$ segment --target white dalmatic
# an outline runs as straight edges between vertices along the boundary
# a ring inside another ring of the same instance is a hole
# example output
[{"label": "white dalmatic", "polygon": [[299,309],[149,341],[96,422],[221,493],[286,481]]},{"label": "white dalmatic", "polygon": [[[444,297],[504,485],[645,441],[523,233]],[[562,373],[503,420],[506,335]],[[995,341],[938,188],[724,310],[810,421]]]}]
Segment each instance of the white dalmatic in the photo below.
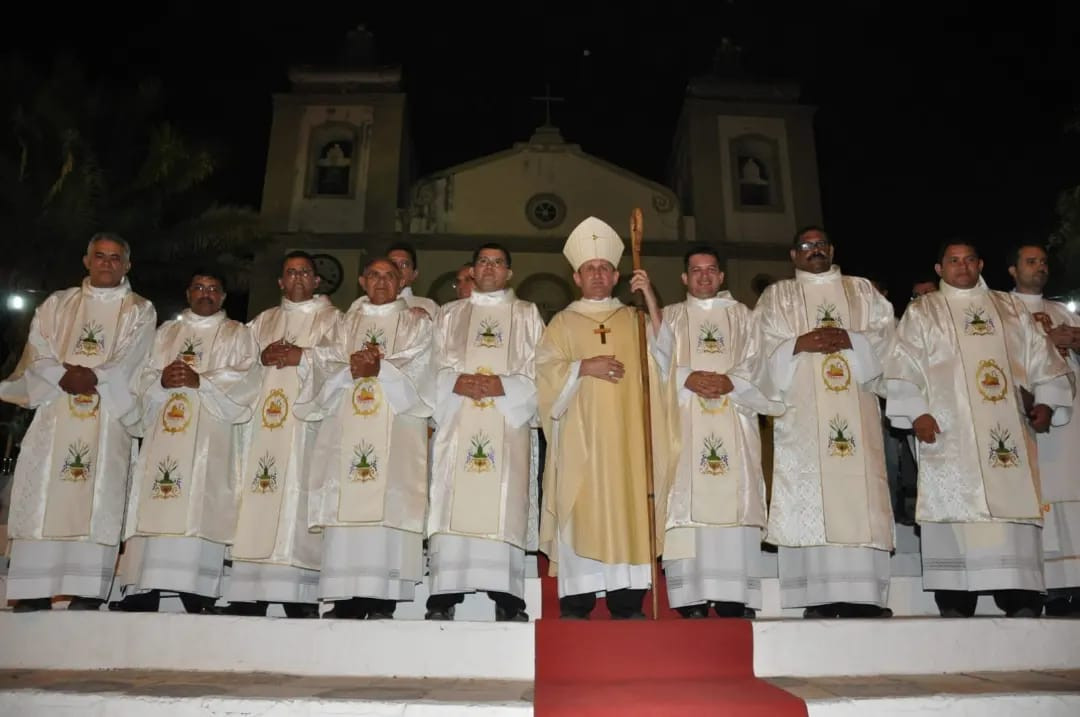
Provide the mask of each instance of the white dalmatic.
[{"label": "white dalmatic", "polygon": [[[305,380],[299,414],[306,420],[322,418],[315,449],[320,461],[313,468],[307,524],[311,530],[354,525],[384,525],[421,534],[426,502],[427,462],[427,418],[431,412],[430,380],[431,320],[411,314],[402,299],[376,306],[364,297],[356,301],[316,350],[315,369],[309,381]],[[353,379],[350,368],[351,354],[373,344],[378,346],[381,355],[379,375]]]},{"label": "white dalmatic", "polygon": [[[762,332],[763,354],[768,363],[770,380],[786,410],[774,423],[775,450],[773,482],[767,540],[781,546],[863,546],[889,551],[895,542],[885,464],[877,390],[883,391],[881,361],[893,339],[895,322],[891,306],[864,278],[842,276],[836,266],[820,275],[797,270],[795,279],[779,281],[766,289],[753,312]],[[797,338],[814,328],[845,328],[853,348],[829,354],[793,352]]]},{"label": "white dalmatic", "polygon": [[[657,514],[665,526],[661,541],[670,605],[679,607],[709,600],[739,602],[760,608],[760,582],[750,575],[766,523],[765,489],[757,413],[778,414],[783,406],[768,400],[759,388],[767,379],[759,353],[759,338],[749,309],[725,291],[708,300],[687,296],[686,301],[663,308],[663,324],[653,349],[664,376],[675,383],[671,394],[678,400],[677,423],[671,427],[680,440],[674,473],[657,479]],[[689,376],[697,370],[729,376],[735,389],[719,399],[705,399],[684,387]]]},{"label": "white dalmatic", "polygon": [[[667,505],[666,526],[670,537],[679,527],[744,525],[765,528],[766,509],[757,413],[778,414],[783,406],[767,399],[759,387],[767,378],[758,359],[759,341],[748,307],[734,300],[726,290],[713,298],[703,300],[688,296],[685,302],[665,307],[663,328],[655,347],[665,355],[662,362],[665,377],[670,375],[667,366],[673,364],[679,407],[680,454],[670,493],[662,498]],[[685,387],[686,380],[694,370],[728,375],[736,389],[719,399],[704,399]],[[669,557],[683,557],[675,545],[668,545]]]},{"label": "white dalmatic", "polygon": [[[131,379],[148,354],[153,341],[156,316],[152,303],[132,292],[126,278],[117,288],[97,288],[85,279],[82,286],[53,293],[34,313],[27,344],[15,373],[0,385],[0,399],[37,410],[24,439],[14,477],[7,537],[12,540],[70,540],[115,546],[119,544],[133,447],[127,427],[137,420]],[[66,372],[64,363],[90,367],[98,377],[96,394],[70,395],[60,389],[59,382]]]},{"label": "white dalmatic", "polygon": [[[1080,587],[1080,467],[1080,420],[1073,418],[1067,425],[1053,427],[1049,432],[1037,434],[1038,459],[1044,526],[1042,533],[1045,563],[1045,582],[1048,589],[1073,588]],[[1013,296],[1021,301],[1030,312],[1043,333],[1058,326],[1080,327],[1080,318],[1064,304],[1046,299],[1042,296],[1014,292]],[[1080,383],[1080,363],[1077,352],[1059,348],[1059,353],[1071,369],[1075,387]],[[1076,391],[1072,413],[1075,418],[1080,408],[1080,391]]]},{"label": "white dalmatic", "polygon": [[[198,537],[224,544],[231,543],[236,526],[242,449],[240,425],[251,419],[259,390],[259,349],[251,332],[243,323],[227,319],[223,310],[205,318],[187,309],[178,319],[166,322],[158,330],[153,351],[138,380],[144,439],[128,500],[128,519],[124,536],[175,536]],[[179,359],[200,376],[198,388],[164,388],[161,384],[162,370]]]},{"label": "white dalmatic", "polygon": [[304,349],[300,366],[279,368],[261,365],[261,385],[247,445],[240,483],[241,499],[232,553],[234,560],[269,563],[318,570],[321,558],[321,539],[307,529],[309,465],[317,424],[299,420],[294,411],[302,379],[312,371],[312,349],[335,325],[341,313],[324,296],[320,295],[304,302],[292,302],[283,298],[281,305],[263,312],[249,324],[260,350],[283,339]]},{"label": "white dalmatic", "polygon": [[1074,399],[1067,366],[1015,295],[989,290],[981,278],[973,289],[959,289],[942,282],[941,289],[910,304],[899,324],[897,345],[888,364],[889,394],[887,413],[895,426],[906,429],[922,414],[932,414],[941,430],[934,443],[919,443],[919,485],[916,518],[921,522],[960,523],[997,521],[1041,524],[1041,516],[1034,434],[1024,416],[1019,390],[1023,386],[1034,393],[1035,401],[1052,407],[1055,427],[1068,421]]},{"label": "white dalmatic", "polygon": [[[431,506],[427,522],[427,535],[437,543],[450,536],[509,544],[523,561],[525,548],[537,538],[528,534],[532,474],[531,428],[537,421],[535,350],[545,328],[536,305],[516,298],[511,288],[493,292],[474,292],[468,299],[452,302],[442,308],[435,330],[436,394],[434,459],[431,486]],[[454,393],[456,382],[463,374],[490,374],[499,377],[505,394],[476,401]],[[438,549],[432,549],[432,584],[455,583],[454,588],[502,590],[522,597],[523,583],[508,588],[502,575],[503,584],[462,585],[444,575],[450,568],[437,560]],[[468,571],[470,566],[454,565],[454,570]]]}]

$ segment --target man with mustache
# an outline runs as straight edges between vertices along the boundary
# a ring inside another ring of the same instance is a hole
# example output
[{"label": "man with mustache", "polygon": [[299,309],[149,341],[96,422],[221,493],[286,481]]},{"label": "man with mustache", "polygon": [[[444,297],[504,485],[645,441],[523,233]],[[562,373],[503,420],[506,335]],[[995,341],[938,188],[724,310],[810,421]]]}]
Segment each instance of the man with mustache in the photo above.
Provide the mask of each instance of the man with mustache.
[{"label": "man with mustache", "polygon": [[222,274],[200,270],[192,276],[186,294],[189,307],[176,319],[164,322],[157,332],[153,349],[137,380],[141,433],[144,437],[129,494],[121,584],[127,597],[109,606],[122,610],[156,611],[161,591],[176,591],[189,613],[207,612],[220,595],[226,546],[232,542],[236,525],[240,475],[234,470],[242,425],[251,419],[259,386],[259,349],[249,328],[242,323],[228,318],[222,308],[226,295]]},{"label": "man with mustache", "polygon": [[399,294],[403,282],[396,264],[384,257],[367,262],[358,281],[366,295],[357,300],[316,349],[313,370],[303,381],[296,413],[305,420],[322,420],[315,446],[316,464],[312,466],[307,527],[323,535],[322,572],[319,583],[319,599],[334,604],[328,618],[392,619],[397,602],[413,600],[415,585],[422,580],[424,518],[427,505],[427,420],[432,411],[431,368],[432,327],[429,318],[413,314]]},{"label": "man with mustache", "polygon": [[[896,344],[887,363],[889,419],[900,428],[912,427],[917,438],[919,467],[916,519],[921,526],[924,589],[933,591],[942,617],[970,617],[975,611],[979,592],[993,592],[996,604],[1010,617],[1036,617],[1041,613],[1044,584],[1041,526],[1043,521],[1037,474],[1035,434],[1068,422],[1074,399],[1069,367],[1038,327],[1019,295],[990,290],[980,275],[984,264],[972,242],[962,238],[943,244],[935,269],[941,278],[940,289],[910,303],[899,324]],[[1018,388],[1034,393],[1031,409],[1024,410]]]},{"label": "man with mustache", "polygon": [[18,601],[15,612],[50,610],[53,595],[74,595],[68,610],[98,610],[110,592],[120,542],[132,444],[128,429],[137,419],[136,396],[129,384],[146,358],[154,339],[156,313],[152,304],[132,291],[126,275],[131,267],[130,246],[114,233],[99,233],[90,239],[83,262],[88,274],[80,286],[52,293],[35,312],[25,350],[14,373],[0,385],[0,399],[37,411],[24,438],[14,476],[8,530],[11,543],[6,598]]},{"label": "man with mustache", "polygon": [[835,247],[820,227],[807,227],[796,233],[790,255],[795,267],[795,278],[777,282],[766,289],[753,312],[762,332],[762,352],[774,390],[773,399],[782,402],[787,410],[774,421],[774,471],[766,541],[777,545],[782,607],[805,607],[806,618],[853,617],[882,617],[891,615],[887,606],[894,527],[884,456],[878,392],[883,395],[882,367],[894,335],[895,320],[892,305],[864,278],[843,275],[833,261]]},{"label": "man with mustache", "polygon": [[464,599],[464,592],[484,590],[494,602],[497,621],[527,621],[524,596],[531,484],[530,427],[536,416],[535,351],[545,326],[534,303],[518,299],[508,283],[513,275],[510,253],[499,244],[485,244],[475,251],[470,273],[475,285],[470,297],[442,306],[435,328],[436,424],[428,526],[431,595],[427,602],[427,619],[453,620],[455,606]]},{"label": "man with mustache", "polygon": [[[1080,474],[1080,417],[1080,391],[1073,406],[1073,417],[1068,424],[1037,435],[1039,476],[1044,525],[1042,532],[1045,585],[1047,590],[1046,615],[1080,617]],[[1076,380],[1080,384],[1080,318],[1063,304],[1043,298],[1043,290],[1048,280],[1048,257],[1044,247],[1034,244],[1022,244],[1011,252],[1008,270],[1015,283],[1013,295],[1022,302],[1068,364]]]},{"label": "man with mustache", "polygon": [[281,603],[288,617],[313,618],[317,616],[319,572],[322,554],[322,537],[308,530],[309,480],[317,423],[298,420],[294,409],[300,394],[300,386],[312,370],[313,348],[333,329],[342,313],[325,296],[314,293],[320,282],[311,255],[297,249],[284,256],[278,284],[282,294],[281,304],[259,314],[249,325],[261,351],[259,400],[247,435],[241,481],[241,497],[234,541],[231,550],[234,565],[226,583],[225,598],[232,603],[228,611],[245,614],[265,614],[269,602]]},{"label": "man with mustache", "polygon": [[[551,561],[550,574],[557,577],[561,616],[585,620],[595,606],[596,592],[605,591],[607,606],[614,619],[640,618],[644,594],[652,581],[646,482],[642,383],[638,328],[634,310],[612,297],[624,244],[616,232],[605,222],[591,216],[574,229],[563,248],[583,297],[553,317],[537,349],[536,365],[539,408],[549,452],[543,479],[540,545]],[[650,336],[660,328],[659,310],[645,271],[634,271],[630,289],[643,292],[652,316]],[[666,439],[653,441],[654,465],[663,466]],[[650,386],[659,390],[659,376],[650,360]],[[655,418],[665,405],[658,392],[652,403]],[[654,419],[654,435],[662,435],[662,426]]]},{"label": "man with mustache", "polygon": [[724,279],[717,250],[702,244],[687,251],[682,280],[688,291],[685,301],[664,307],[663,324],[656,346],[663,372],[673,384],[668,391],[678,402],[669,409],[681,442],[676,469],[656,479],[657,515],[667,520],[660,532],[669,604],[686,618],[705,618],[711,610],[721,617],[752,617],[761,604],[760,580],[751,577],[751,568],[756,564],[766,523],[765,486],[762,467],[758,413],[779,414],[783,406],[765,399],[767,375],[760,352],[760,335],[748,308],[720,289]]}]

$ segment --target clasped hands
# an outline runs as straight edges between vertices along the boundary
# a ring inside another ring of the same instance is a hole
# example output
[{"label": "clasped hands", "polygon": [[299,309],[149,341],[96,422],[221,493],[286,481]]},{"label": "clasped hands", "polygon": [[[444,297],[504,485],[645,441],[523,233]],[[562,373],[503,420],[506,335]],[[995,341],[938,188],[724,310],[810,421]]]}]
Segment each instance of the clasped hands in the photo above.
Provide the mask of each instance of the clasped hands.
[{"label": "clasped hands", "polygon": [[97,377],[93,370],[87,367],[67,363],[63,363],[66,372],[59,382],[59,387],[65,392],[72,395],[91,395],[96,394]]},{"label": "clasped hands", "polygon": [[501,379],[496,375],[476,374],[461,374],[455,383],[453,392],[477,401],[505,395]]},{"label": "clasped hands", "polygon": [[365,377],[377,376],[380,370],[382,353],[378,345],[373,343],[368,343],[360,350],[355,352],[350,355],[350,368],[351,374],[354,379]]},{"label": "clasped hands", "polygon": [[802,352],[817,353],[835,353],[839,351],[853,348],[847,331],[841,328],[818,328],[800,336],[796,340],[794,350],[795,355]]},{"label": "clasped hands", "polygon": [[178,388],[183,387],[194,388],[198,388],[200,384],[200,378],[198,373],[180,359],[176,359],[162,370],[161,381],[162,388]]},{"label": "clasped hands", "polygon": [[684,384],[685,388],[706,399],[718,399],[732,391],[734,387],[732,382],[727,375],[708,371],[693,371],[687,378]]},{"label": "clasped hands", "polygon": [[286,366],[298,366],[302,356],[302,349],[299,347],[282,339],[269,345],[261,352],[261,363],[266,366],[273,366],[280,369]]}]

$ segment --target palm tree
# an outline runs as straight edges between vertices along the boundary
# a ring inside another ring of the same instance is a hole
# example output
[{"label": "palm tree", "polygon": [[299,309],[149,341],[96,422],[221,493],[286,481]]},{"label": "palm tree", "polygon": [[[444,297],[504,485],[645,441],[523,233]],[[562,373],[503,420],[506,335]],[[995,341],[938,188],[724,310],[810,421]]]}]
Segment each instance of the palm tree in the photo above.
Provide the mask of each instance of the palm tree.
[{"label": "palm tree", "polygon": [[119,89],[90,81],[74,61],[60,57],[44,77],[15,56],[0,64],[0,108],[9,120],[0,130],[0,233],[19,240],[20,248],[10,256],[0,282],[11,288],[53,289],[71,285],[83,275],[80,258],[88,238],[98,230],[116,231],[134,244],[133,280],[152,300],[158,288],[174,299],[193,266],[208,263],[222,265],[232,286],[246,286],[246,261],[262,238],[255,209],[214,203],[203,189],[219,165],[212,150],[189,139],[163,117],[161,85],[152,80]]}]

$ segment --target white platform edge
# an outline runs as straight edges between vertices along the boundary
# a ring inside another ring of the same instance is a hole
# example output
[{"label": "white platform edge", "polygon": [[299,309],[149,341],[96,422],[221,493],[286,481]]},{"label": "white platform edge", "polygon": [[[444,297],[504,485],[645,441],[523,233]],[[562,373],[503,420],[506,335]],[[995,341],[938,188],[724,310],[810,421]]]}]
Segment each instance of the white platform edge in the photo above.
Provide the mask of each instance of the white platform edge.
[{"label": "white platform edge", "polygon": [[15,614],[0,611],[0,669],[100,670],[105,669],[175,670],[184,668],[212,672],[264,672],[316,676],[347,676],[526,680],[534,680],[535,629],[532,623],[306,620],[199,615],[53,611],[48,613]]},{"label": "white platform edge", "polygon": [[532,704],[500,704],[373,701],[344,699],[258,699],[206,696],[188,698],[137,696],[108,693],[87,694],[34,691],[0,692],[0,714],[21,717],[179,717],[321,717],[340,717],[362,715],[366,717],[458,717],[465,713],[482,717],[519,717],[533,714]]},{"label": "white platform edge", "polygon": [[1044,717],[1074,717],[1080,713],[1080,695],[1040,693],[1020,694],[969,695],[957,694],[946,694],[923,697],[872,698],[821,700],[806,700],[809,717],[908,717],[916,715],[947,715],[951,717],[1016,717],[1020,715]]},{"label": "white platform edge", "polygon": [[1049,669],[1080,669],[1080,620],[984,618],[956,619],[930,618],[894,618],[879,620],[759,620],[754,622],[754,673],[759,677],[805,677],[958,673],[988,671],[1023,671]]}]

